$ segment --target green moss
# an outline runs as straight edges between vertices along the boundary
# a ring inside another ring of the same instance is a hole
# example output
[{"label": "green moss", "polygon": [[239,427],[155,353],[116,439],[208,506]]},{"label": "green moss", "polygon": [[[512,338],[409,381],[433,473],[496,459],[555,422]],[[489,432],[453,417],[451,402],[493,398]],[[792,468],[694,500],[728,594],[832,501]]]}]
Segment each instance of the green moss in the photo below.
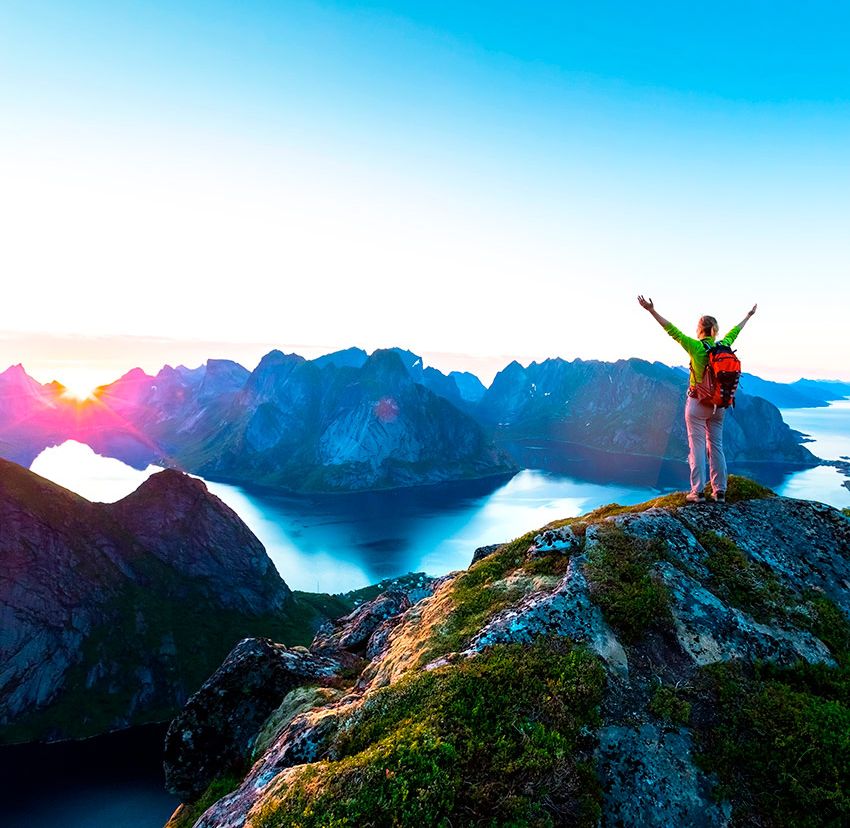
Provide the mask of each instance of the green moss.
[{"label": "green moss", "polygon": [[690,719],[692,704],[682,697],[681,691],[674,687],[658,683],[654,690],[648,706],[649,711],[659,718],[674,724],[688,725]]},{"label": "green moss", "polygon": [[641,539],[628,536],[618,527],[612,524],[602,524],[599,529],[599,543],[590,550],[586,567],[592,597],[601,609],[608,622],[628,644],[636,642],[652,627],[666,622],[669,618],[669,597],[665,586],[651,572],[651,563],[664,557],[666,550],[665,541],[658,539]]},{"label": "green moss", "polygon": [[182,805],[170,823],[169,828],[191,828],[204,812],[219,800],[237,788],[242,781],[242,777],[229,775],[213,780],[201,796],[194,803]]},{"label": "green moss", "polygon": [[294,689],[285,696],[277,709],[271,714],[263,725],[255,738],[251,753],[251,762],[255,761],[264,754],[286,726],[290,724],[295,717],[316,707],[331,703],[339,698],[343,693],[333,688],[310,685]]},{"label": "green moss", "polygon": [[561,576],[566,573],[569,566],[570,556],[560,551],[553,551],[553,552],[533,558],[525,563],[522,568],[524,572],[530,575]]},{"label": "green moss", "polygon": [[828,647],[838,662],[845,666],[850,668],[850,622],[840,608],[830,599],[825,594],[809,591],[804,595],[808,612],[809,623],[805,626]]},{"label": "green moss", "polygon": [[776,497],[776,493],[772,490],[749,478],[737,475],[729,475],[727,483],[726,499],[727,503],[732,503],[749,500],[766,499]]},{"label": "green moss", "polygon": [[523,564],[525,554],[537,532],[530,532],[501,547],[490,555],[476,563],[454,580],[450,593],[451,609],[443,623],[435,630],[421,657],[421,663],[427,663],[440,656],[461,650],[495,613],[517,601],[525,592],[524,587],[512,587],[504,582],[505,577]]},{"label": "green moss", "polygon": [[[552,529],[580,522],[586,524],[598,523],[606,518],[618,515],[640,513],[653,508],[674,508],[685,507],[689,505],[684,492],[674,492],[637,504],[626,506],[615,503],[602,506],[583,516],[563,519],[551,522],[543,529]],[[733,503],[748,500],[776,497],[776,492],[748,478],[736,475],[730,475],[727,482],[726,503]],[[708,485],[705,491],[707,497],[711,494]]]},{"label": "green moss", "polygon": [[748,676],[736,665],[716,665],[704,671],[713,700],[713,720],[696,732],[701,764],[720,778],[718,796],[732,800],[735,824],[791,826],[844,825],[850,823],[850,675],[847,670],[805,667],[781,670],[774,667],[757,668]]},{"label": "green moss", "polygon": [[475,658],[428,672],[413,673],[372,696],[343,726],[331,753],[334,759],[309,767],[282,792],[280,800],[271,799],[256,822],[257,828],[382,825],[409,826],[467,824],[496,825],[596,825],[600,815],[600,789],[589,759],[604,683],[604,671],[594,657],[563,639],[546,639],[531,645],[498,645]]},{"label": "green moss", "polygon": [[712,592],[727,603],[749,613],[758,621],[768,622],[784,618],[793,599],[791,591],[783,586],[772,570],[766,565],[752,560],[730,539],[709,530],[698,535],[697,539],[708,553],[705,563],[712,575],[707,585]]},{"label": "green moss", "polygon": [[841,510],[844,515],[850,517],[850,508],[845,508]]}]

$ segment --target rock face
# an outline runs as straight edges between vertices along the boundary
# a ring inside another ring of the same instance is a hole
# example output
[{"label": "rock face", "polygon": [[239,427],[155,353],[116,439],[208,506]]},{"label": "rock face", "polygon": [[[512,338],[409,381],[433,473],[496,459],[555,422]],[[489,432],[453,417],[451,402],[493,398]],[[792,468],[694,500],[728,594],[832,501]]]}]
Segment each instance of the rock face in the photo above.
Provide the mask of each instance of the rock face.
[{"label": "rock face", "polygon": [[[841,664],[850,663],[850,518],[822,504],[778,498],[733,477],[729,505],[686,505],[682,496],[670,496],[636,507],[603,509],[582,518],[558,522],[506,544],[480,548],[470,569],[432,582],[432,593],[416,601],[401,593],[386,593],[318,633],[309,651],[276,650],[267,642],[243,642],[171,727],[169,777],[175,790],[187,791],[208,750],[195,744],[196,721],[223,721],[222,733],[235,752],[199,773],[203,782],[239,771],[227,794],[205,809],[182,805],[169,825],[209,828],[295,824],[358,824],[356,814],[369,813],[375,824],[415,825],[493,820],[497,823],[627,826],[793,824],[798,812],[839,825],[850,818],[847,772],[850,746],[831,735],[849,719]],[[545,732],[549,703],[576,716],[593,685],[592,673],[570,673],[588,658],[602,668],[598,714],[578,723],[586,741],[573,744],[573,759],[546,748],[525,766],[526,747]],[[539,673],[568,655],[559,679],[548,678],[541,697],[525,709],[505,688],[534,693],[535,673],[516,679],[542,646],[550,654],[535,663]],[[479,772],[514,743],[489,800],[488,784],[479,780],[474,806],[454,784]],[[322,664],[255,682],[265,669],[239,673],[243,652],[263,652],[266,664]],[[481,712],[494,702],[499,736],[467,755],[478,729],[495,726]],[[800,765],[796,734],[827,763],[810,774]],[[245,716],[242,687],[263,700],[266,722],[253,706]],[[773,727],[778,746],[769,751],[752,747]],[[824,724],[792,718],[824,705]],[[518,764],[516,787],[504,790]],[[233,719],[245,725],[236,737]],[[791,744],[786,759],[778,745]]]},{"label": "rock face", "polygon": [[0,581],[0,730],[4,742],[82,736],[137,723],[167,719],[199,684],[235,641],[249,633],[279,634],[292,597],[259,542],[235,514],[197,480],[170,469],[152,476],[133,494],[114,504],[92,503],[8,461],[0,460],[0,552],[3,576]]},{"label": "rock face", "polygon": [[233,402],[217,431],[192,442],[175,435],[171,449],[185,466],[204,475],[251,482],[304,491],[344,491],[411,486],[448,480],[508,473],[516,469],[506,456],[495,448],[477,423],[417,380],[396,350],[377,351],[360,364],[356,354],[320,362],[274,351],[263,359]]},{"label": "rock face", "polygon": [[313,655],[302,650],[292,650],[266,639],[245,639],[236,646],[218,670],[190,699],[181,713],[172,723],[166,738],[164,759],[167,788],[182,798],[198,797],[222,768],[240,767],[260,728],[290,690],[308,683],[318,683],[339,674],[343,666],[339,660]]}]

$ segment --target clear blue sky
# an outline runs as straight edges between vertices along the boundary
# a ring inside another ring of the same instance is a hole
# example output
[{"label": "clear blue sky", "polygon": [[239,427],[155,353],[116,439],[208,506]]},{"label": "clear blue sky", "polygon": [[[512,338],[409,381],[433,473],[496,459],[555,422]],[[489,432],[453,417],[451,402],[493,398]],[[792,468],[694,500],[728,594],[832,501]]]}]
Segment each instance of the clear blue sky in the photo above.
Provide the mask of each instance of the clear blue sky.
[{"label": "clear blue sky", "polygon": [[634,355],[676,363],[684,358],[634,302],[638,292],[653,296],[662,313],[689,330],[700,313],[714,313],[727,328],[757,300],[761,310],[740,342],[747,367],[769,377],[850,376],[845,347],[850,272],[850,5],[842,3],[302,3],[6,2],[0,6],[0,215],[7,239],[0,248],[5,314],[0,362],[25,361],[35,332],[132,338],[125,357],[134,364],[153,359],[142,338],[221,341],[220,357],[235,343],[258,342],[321,349],[399,345],[465,362],[580,356],[610,359]]}]

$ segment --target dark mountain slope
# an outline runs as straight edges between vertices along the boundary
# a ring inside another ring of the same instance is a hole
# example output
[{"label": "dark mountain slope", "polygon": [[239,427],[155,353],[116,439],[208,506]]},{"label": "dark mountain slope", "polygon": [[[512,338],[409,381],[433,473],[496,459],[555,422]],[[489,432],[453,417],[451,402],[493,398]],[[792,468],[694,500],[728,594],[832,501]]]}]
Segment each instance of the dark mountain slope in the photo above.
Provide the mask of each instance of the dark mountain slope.
[{"label": "dark mountain slope", "polygon": [[0,664],[0,739],[13,740],[89,735],[108,729],[167,718],[238,639],[250,634],[289,636],[295,607],[291,594],[257,540],[231,510],[207,491],[202,482],[172,470],[154,475],[135,492],[116,504],[92,503],[12,463],[0,460]]}]

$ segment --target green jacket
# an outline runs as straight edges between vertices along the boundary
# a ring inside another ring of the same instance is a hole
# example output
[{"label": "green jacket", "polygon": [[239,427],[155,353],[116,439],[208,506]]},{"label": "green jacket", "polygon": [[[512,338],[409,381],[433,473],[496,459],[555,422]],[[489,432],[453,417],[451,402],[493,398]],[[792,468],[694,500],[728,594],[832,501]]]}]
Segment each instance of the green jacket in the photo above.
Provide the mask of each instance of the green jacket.
[{"label": "green jacket", "polygon": [[719,344],[730,346],[741,332],[741,326],[736,325],[721,339],[716,342],[710,336],[700,340],[689,337],[683,333],[670,322],[663,329],[687,351],[690,357],[690,386],[692,387],[701,381],[708,362],[708,352],[703,343],[707,343],[709,347]]}]

